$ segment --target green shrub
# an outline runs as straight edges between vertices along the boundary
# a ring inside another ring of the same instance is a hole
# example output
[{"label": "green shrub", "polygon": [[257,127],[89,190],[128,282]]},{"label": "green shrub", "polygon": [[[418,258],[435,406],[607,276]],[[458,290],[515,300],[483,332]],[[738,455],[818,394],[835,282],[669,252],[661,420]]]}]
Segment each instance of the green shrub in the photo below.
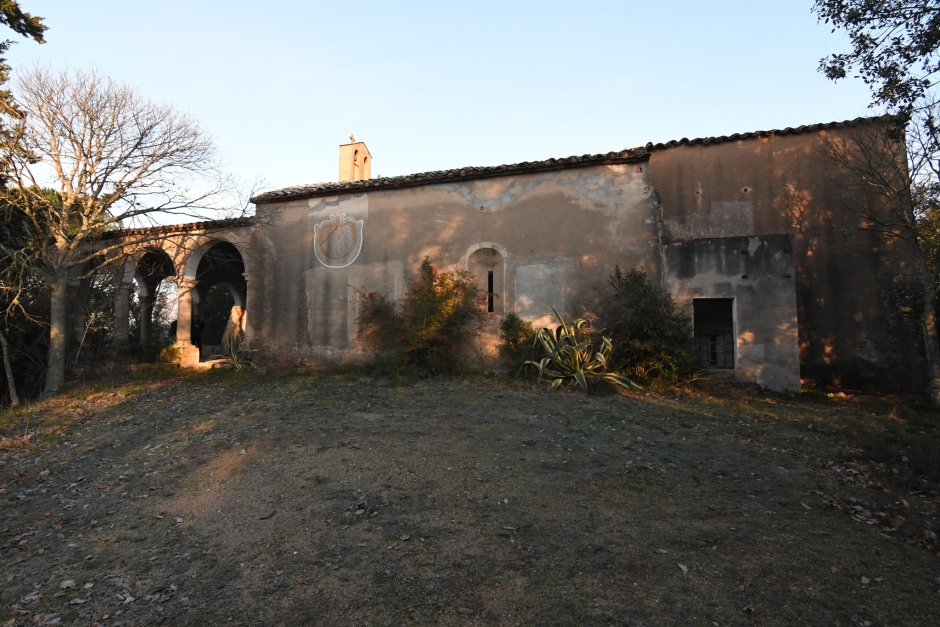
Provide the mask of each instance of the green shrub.
[{"label": "green shrub", "polygon": [[173,345],[166,346],[160,349],[156,360],[161,363],[173,364],[178,366],[180,364],[182,351],[180,346],[176,344],[171,344]]},{"label": "green shrub", "polygon": [[670,295],[653,285],[642,270],[634,269],[624,275],[618,265],[601,299],[596,322],[604,335],[611,338],[618,348],[618,352],[610,364],[613,369],[623,372],[640,381],[649,381],[654,378],[670,383],[692,372],[695,360],[691,321],[687,315],[680,311]]},{"label": "green shrub", "polygon": [[612,340],[607,337],[601,337],[600,347],[595,349],[590,333],[587,319],[578,319],[569,324],[555,311],[556,316],[560,324],[553,332],[546,328],[539,329],[536,333],[536,342],[543,350],[543,357],[538,361],[527,361],[526,364],[537,368],[540,380],[549,379],[553,389],[568,384],[576,384],[586,391],[590,391],[600,383],[608,383],[635,390],[642,389],[629,379],[613,372],[607,372],[607,368],[613,349]]},{"label": "green shrub", "polygon": [[474,281],[474,276],[467,272],[439,272],[427,257],[422,262],[418,278],[410,284],[399,313],[387,296],[370,292],[360,297],[359,337],[372,349],[391,360],[390,367],[399,372],[412,372],[418,374],[449,374],[459,370],[460,350],[475,333],[473,326],[483,318],[484,296]]},{"label": "green shrub", "polygon": [[538,359],[541,353],[539,349],[535,344],[535,337],[536,333],[531,323],[519,317],[514,313],[510,313],[502,319],[499,329],[500,342],[498,348],[501,359],[513,372],[519,371],[524,365],[526,361]]}]

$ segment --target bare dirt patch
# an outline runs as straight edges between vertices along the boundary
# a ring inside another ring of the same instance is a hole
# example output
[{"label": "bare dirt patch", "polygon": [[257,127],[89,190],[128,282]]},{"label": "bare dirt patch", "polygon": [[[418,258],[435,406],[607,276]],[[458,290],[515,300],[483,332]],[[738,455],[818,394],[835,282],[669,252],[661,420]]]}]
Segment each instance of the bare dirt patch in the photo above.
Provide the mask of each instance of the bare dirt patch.
[{"label": "bare dirt patch", "polygon": [[651,396],[588,397],[509,386],[493,381],[424,383],[410,387],[313,373],[276,372],[248,377],[208,372],[78,391],[0,418],[0,624],[142,625],[146,624],[503,625],[940,625],[940,560],[936,543],[938,498],[929,460],[939,445],[932,415],[884,399],[798,398],[731,390],[722,397],[699,395],[678,400]]}]

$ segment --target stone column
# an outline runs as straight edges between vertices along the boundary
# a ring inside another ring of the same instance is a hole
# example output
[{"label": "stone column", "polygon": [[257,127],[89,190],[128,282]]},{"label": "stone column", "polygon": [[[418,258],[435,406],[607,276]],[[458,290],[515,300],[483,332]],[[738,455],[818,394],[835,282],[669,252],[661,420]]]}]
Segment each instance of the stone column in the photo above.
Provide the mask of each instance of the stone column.
[{"label": "stone column", "polygon": [[122,281],[118,284],[115,297],[115,321],[112,342],[112,346],[118,347],[122,347],[127,345],[129,338],[129,315],[130,295],[133,288],[133,283],[125,281],[122,276]]},{"label": "stone column", "polygon": [[248,322],[248,309],[247,304],[248,296],[249,274],[245,272],[241,274],[245,280],[245,291],[242,304],[243,308],[243,312],[241,321],[242,343],[246,348],[250,346],[250,338]]},{"label": "stone column", "polygon": [[186,346],[191,345],[191,331],[193,316],[193,295],[197,282],[193,279],[182,279],[178,285],[178,300],[177,331],[176,342]]},{"label": "stone column", "polygon": [[176,344],[180,350],[180,367],[195,368],[199,367],[200,361],[199,349],[191,343],[191,331],[193,316],[193,294],[198,281],[191,279],[184,279],[178,283],[178,295],[177,330]]},{"label": "stone column", "polygon": [[154,299],[148,288],[148,295],[140,297],[141,305],[139,324],[140,334],[140,345],[148,345],[152,344],[152,318]]}]

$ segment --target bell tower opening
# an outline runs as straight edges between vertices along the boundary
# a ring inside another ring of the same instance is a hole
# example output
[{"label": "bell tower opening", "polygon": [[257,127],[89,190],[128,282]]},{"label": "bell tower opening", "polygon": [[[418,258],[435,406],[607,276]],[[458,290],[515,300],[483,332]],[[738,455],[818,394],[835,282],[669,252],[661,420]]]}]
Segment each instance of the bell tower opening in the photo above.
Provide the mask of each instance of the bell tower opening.
[{"label": "bell tower opening", "polygon": [[371,165],[372,157],[364,142],[356,141],[354,135],[350,135],[350,143],[339,145],[339,182],[350,182],[371,179]]}]

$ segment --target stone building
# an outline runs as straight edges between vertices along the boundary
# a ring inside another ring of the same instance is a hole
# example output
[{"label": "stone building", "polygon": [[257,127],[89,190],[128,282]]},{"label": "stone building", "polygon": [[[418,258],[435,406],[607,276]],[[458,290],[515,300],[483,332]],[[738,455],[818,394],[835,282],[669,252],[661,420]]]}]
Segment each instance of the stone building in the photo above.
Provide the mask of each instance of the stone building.
[{"label": "stone building", "polygon": [[[166,243],[128,270],[126,284],[137,274],[139,286],[175,271],[180,287],[178,338],[192,364],[199,359],[189,346],[190,317],[210,284],[226,283],[236,297],[235,327],[267,361],[285,363],[336,362],[363,358],[357,340],[357,293],[374,290],[399,299],[424,256],[443,269],[468,269],[492,296],[480,350],[483,360],[492,348],[499,319],[510,311],[538,324],[550,322],[552,308],[574,314],[616,266],[643,269],[692,316],[700,366],[775,390],[798,390],[812,382],[857,386],[916,384],[923,376],[916,310],[916,273],[907,250],[858,227],[858,217],[834,196],[838,180],[846,174],[819,157],[821,145],[886,121],[874,118],[772,131],[656,144],[616,152],[489,167],[473,167],[386,178],[371,178],[371,155],[362,141],[340,146],[340,181],[272,190],[255,196],[256,218],[248,221],[167,227]],[[213,271],[205,261],[215,253],[229,260]],[[161,269],[144,281],[139,267]]]}]

